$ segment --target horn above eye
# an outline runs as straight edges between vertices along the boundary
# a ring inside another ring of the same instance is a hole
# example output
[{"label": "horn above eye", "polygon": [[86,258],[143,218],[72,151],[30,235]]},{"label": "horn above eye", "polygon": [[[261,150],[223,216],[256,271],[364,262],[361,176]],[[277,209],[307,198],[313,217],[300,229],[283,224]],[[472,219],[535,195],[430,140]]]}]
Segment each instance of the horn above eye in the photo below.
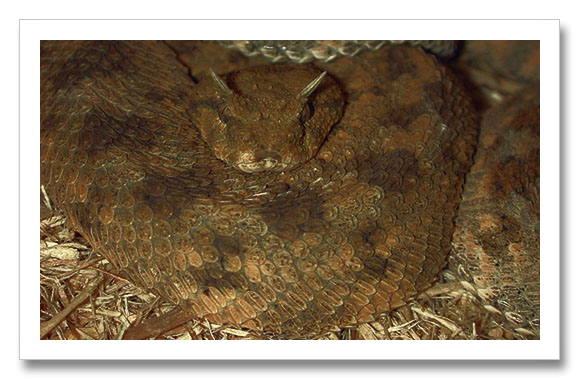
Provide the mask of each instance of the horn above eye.
[{"label": "horn above eye", "polygon": [[315,79],[311,82],[298,94],[298,98],[303,100],[304,101],[313,93],[320,84],[328,72],[324,71]]},{"label": "horn above eye", "polygon": [[209,71],[211,76],[218,88],[218,89],[222,96],[227,97],[231,97],[233,94],[232,90],[228,88],[225,82],[210,68]]}]

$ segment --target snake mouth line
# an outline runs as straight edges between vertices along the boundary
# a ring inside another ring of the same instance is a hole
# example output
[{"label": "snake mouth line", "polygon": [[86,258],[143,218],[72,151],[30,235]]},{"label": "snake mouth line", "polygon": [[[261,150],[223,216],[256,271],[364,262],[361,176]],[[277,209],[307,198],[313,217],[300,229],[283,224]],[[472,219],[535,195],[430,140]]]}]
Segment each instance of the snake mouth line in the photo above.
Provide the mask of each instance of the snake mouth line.
[{"label": "snake mouth line", "polygon": [[277,160],[269,159],[265,159],[258,162],[250,163],[239,163],[237,166],[239,169],[247,173],[255,173],[272,170],[276,169],[280,171],[284,170],[286,166],[281,164],[279,165]]},{"label": "snake mouth line", "polygon": [[288,165],[282,162],[281,163],[281,158],[277,153],[264,151],[258,154],[251,152],[245,152],[239,155],[234,166],[247,173],[256,173],[268,171],[283,171]]}]

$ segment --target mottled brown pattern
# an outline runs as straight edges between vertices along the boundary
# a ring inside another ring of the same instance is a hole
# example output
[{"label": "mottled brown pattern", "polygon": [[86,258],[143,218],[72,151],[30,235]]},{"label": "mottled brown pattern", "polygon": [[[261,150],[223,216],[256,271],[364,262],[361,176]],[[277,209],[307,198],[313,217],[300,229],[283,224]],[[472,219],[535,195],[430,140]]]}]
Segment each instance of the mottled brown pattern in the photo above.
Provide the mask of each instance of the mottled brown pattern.
[{"label": "mottled brown pattern", "polygon": [[[469,101],[446,68],[417,47],[393,47],[327,63],[315,63],[310,66],[325,72],[340,86],[346,102],[341,120],[333,127],[314,158],[291,171],[245,173],[216,158],[200,134],[201,124],[207,121],[199,112],[200,101],[210,110],[217,104],[207,97],[209,74],[186,67],[189,54],[163,42],[42,42],[41,47],[41,179],[47,191],[75,228],[129,280],[183,307],[199,318],[266,331],[280,337],[307,337],[338,327],[370,321],[428,287],[445,264],[464,177],[471,163],[477,127],[476,118]],[[204,52],[209,44],[191,43],[191,55],[205,57],[198,65],[213,67],[219,75],[260,63],[256,61],[240,63]],[[294,80],[290,69],[286,80]]]},{"label": "mottled brown pattern", "polygon": [[539,80],[540,76],[540,41],[534,40],[525,41],[511,40],[498,41],[492,40],[475,40],[464,42],[463,50],[460,56],[460,60],[469,64],[470,66],[511,79],[526,82],[533,82]]},{"label": "mottled brown pattern", "polygon": [[454,249],[450,259],[451,266],[467,280],[472,283],[480,297],[488,304],[503,314],[516,330],[527,331],[539,335],[540,323],[540,239],[540,101],[539,82],[529,86],[499,106],[488,111],[482,121],[480,140],[474,164],[467,178],[457,220],[453,243]]}]

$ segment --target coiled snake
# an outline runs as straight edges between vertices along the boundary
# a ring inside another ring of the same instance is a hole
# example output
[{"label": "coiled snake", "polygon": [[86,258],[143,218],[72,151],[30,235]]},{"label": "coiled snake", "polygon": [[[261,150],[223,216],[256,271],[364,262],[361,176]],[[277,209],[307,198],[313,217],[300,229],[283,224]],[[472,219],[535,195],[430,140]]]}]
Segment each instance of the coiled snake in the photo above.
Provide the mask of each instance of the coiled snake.
[{"label": "coiled snake", "polygon": [[365,322],[400,305],[429,286],[446,263],[465,176],[471,166],[479,121],[468,97],[445,65],[416,47],[393,46],[326,63],[316,62],[307,66],[263,64],[260,60],[211,55],[214,46],[199,43],[192,45],[200,58],[190,67],[175,45],[162,42],[50,42],[41,43],[41,181],[73,226],[129,280],[214,323],[229,324],[272,333],[280,337],[309,337],[335,328]]}]

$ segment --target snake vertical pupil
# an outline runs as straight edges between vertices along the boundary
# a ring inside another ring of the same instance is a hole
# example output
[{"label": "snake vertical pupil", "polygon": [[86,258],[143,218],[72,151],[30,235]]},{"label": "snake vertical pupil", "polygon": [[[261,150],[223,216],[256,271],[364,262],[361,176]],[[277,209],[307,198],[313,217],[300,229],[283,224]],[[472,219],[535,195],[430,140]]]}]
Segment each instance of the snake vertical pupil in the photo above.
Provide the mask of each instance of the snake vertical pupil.
[{"label": "snake vertical pupil", "polygon": [[228,124],[231,120],[233,116],[232,117],[232,112],[229,106],[225,105],[227,106],[222,107],[221,111],[219,113],[219,117],[221,121],[225,124]]},{"label": "snake vertical pupil", "polygon": [[299,115],[299,119],[301,124],[303,124],[307,122],[311,117],[313,113],[313,106],[310,102],[306,102],[302,108],[302,109]]}]

